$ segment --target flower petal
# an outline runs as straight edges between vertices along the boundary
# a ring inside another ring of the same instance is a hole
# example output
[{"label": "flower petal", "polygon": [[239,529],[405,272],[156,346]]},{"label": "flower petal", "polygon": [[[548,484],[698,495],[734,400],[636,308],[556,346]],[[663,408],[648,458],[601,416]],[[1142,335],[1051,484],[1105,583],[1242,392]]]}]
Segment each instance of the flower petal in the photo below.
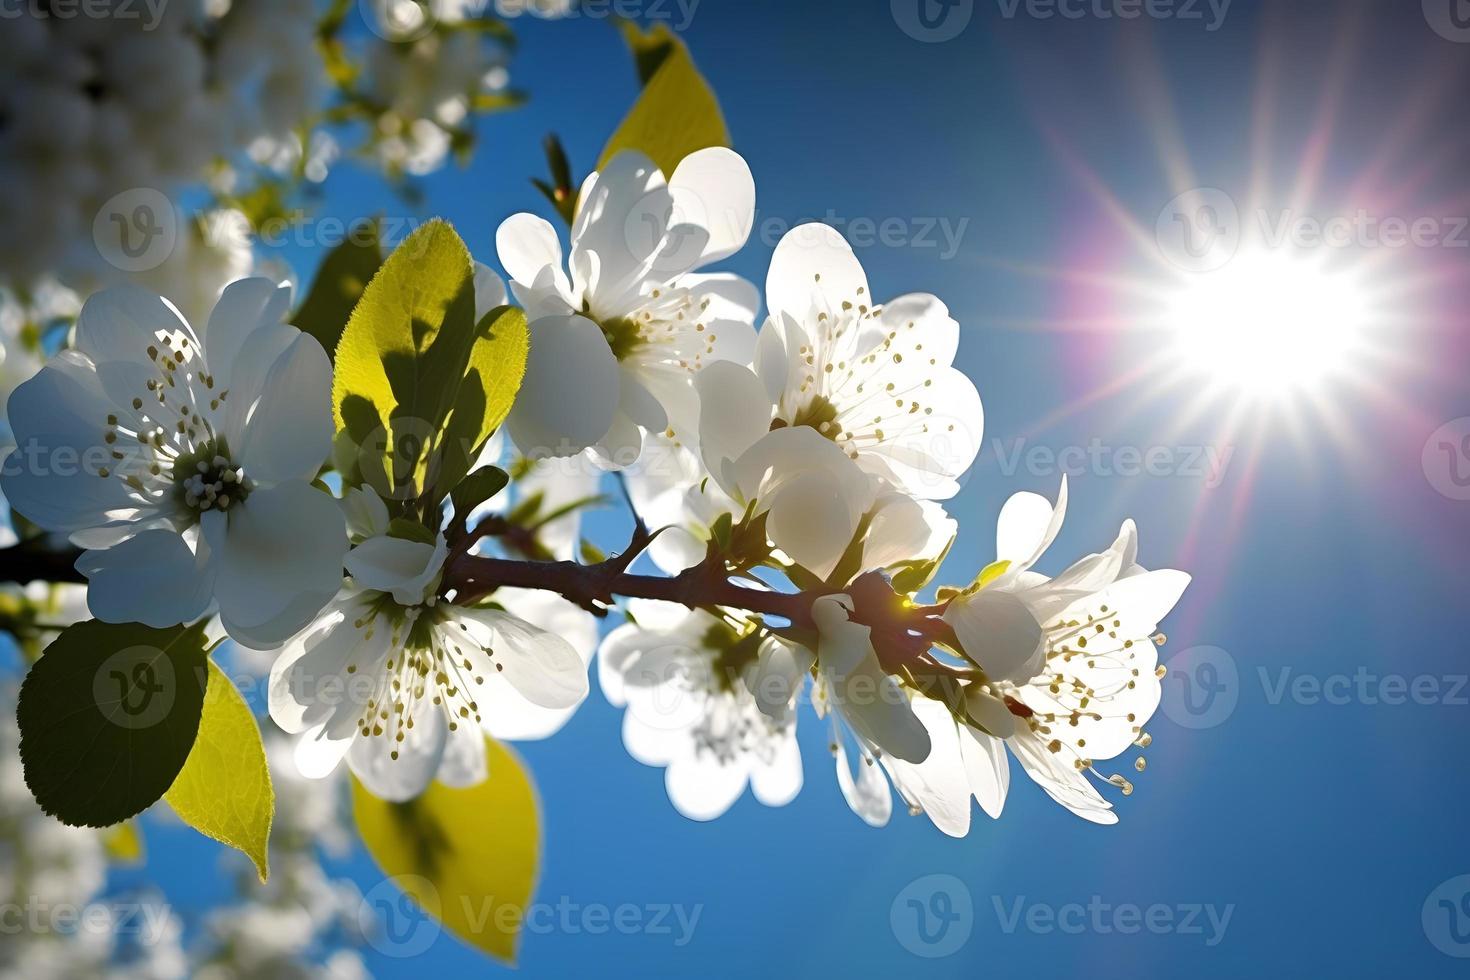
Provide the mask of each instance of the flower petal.
[{"label": "flower petal", "polygon": [[747,767],[739,762],[722,762],[714,758],[690,755],[675,760],[668,765],[665,774],[666,791],[672,804],[685,817],[699,821],[712,820],[724,814],[742,794],[747,783],[748,776]]},{"label": "flower petal", "polygon": [[74,348],[99,364],[116,361],[132,362],[153,366],[146,349],[156,345],[163,334],[183,334],[191,343],[198,344],[194,332],[177,308],[166,299],[146,289],[131,285],[121,285],[105,289],[89,297],[79,314],[75,330]]},{"label": "flower petal", "polygon": [[965,652],[983,668],[992,680],[1024,683],[1041,672],[1046,648],[1043,628],[1025,601],[1018,595],[993,588],[985,588],[976,593],[955,598],[942,616],[955,631]]},{"label": "flower petal", "polygon": [[594,444],[606,434],[622,394],[617,361],[596,323],[580,316],[538,318],[530,327],[530,350],[523,384],[505,425],[517,446],[530,457],[571,456]]},{"label": "flower petal", "polygon": [[231,371],[245,342],[252,333],[263,325],[272,326],[284,323],[289,311],[292,293],[290,283],[279,283],[265,277],[251,277],[231,283],[224,288],[210,315],[203,339],[209,369],[226,388],[232,384]]},{"label": "flower petal", "polygon": [[342,583],[342,565],[347,546],[345,519],[334,498],[303,483],[293,482],[254,490],[245,502],[228,513],[228,528],[209,544],[218,550],[219,571],[215,590],[222,620],[231,637],[246,646],[262,650],[278,645],[304,627],[337,593]]},{"label": "flower petal", "polygon": [[549,266],[560,273],[563,257],[561,244],[554,227],[545,219],[531,213],[518,213],[507,218],[496,231],[496,246],[500,263],[510,277],[517,282],[528,286],[535,283],[539,274]]},{"label": "flower petal", "polygon": [[694,152],[680,161],[669,180],[675,211],[684,221],[697,224],[707,230],[709,237],[694,268],[718,261],[738,251],[748,239],[754,220],[755,186],[749,167],[740,155],[725,147],[711,147]]},{"label": "flower petal", "polygon": [[817,313],[839,310],[843,302],[872,304],[872,297],[867,295],[867,277],[849,245],[839,232],[825,224],[810,223],[795,227],[784,236],[772,255],[766,286],[767,305],[772,317],[787,316],[798,323],[815,321]]},{"label": "flower petal", "polygon": [[331,402],[332,366],[316,338],[300,333],[272,365],[259,392],[258,400],[245,423],[242,443],[236,452],[249,477],[259,483],[277,483],[291,480],[312,481],[331,452],[334,426]]},{"label": "flower petal", "polygon": [[568,708],[579,704],[588,694],[588,663],[565,639],[506,612],[493,609],[463,610],[462,617],[489,629],[498,643],[493,649],[493,659],[499,674],[527,701],[545,708]]},{"label": "flower petal", "polygon": [[419,714],[415,727],[401,729],[407,737],[399,743],[382,736],[354,738],[347,755],[349,766],[366,789],[378,798],[392,802],[405,802],[421,795],[438,774],[448,741],[448,729],[443,709],[435,708]]},{"label": "flower petal", "polygon": [[216,566],[202,537],[193,551],[178,532],[171,530],[149,529],[105,550],[84,552],[76,566],[88,579],[87,603],[93,616],[108,623],[138,622],[159,629],[193,622],[209,609]]}]

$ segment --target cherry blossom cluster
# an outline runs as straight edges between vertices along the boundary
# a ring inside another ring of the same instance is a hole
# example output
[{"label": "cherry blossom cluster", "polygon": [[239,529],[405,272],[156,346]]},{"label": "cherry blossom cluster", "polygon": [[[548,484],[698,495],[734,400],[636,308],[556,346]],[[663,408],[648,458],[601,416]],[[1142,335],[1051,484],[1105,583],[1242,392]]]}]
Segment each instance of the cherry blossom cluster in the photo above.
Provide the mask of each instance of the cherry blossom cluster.
[{"label": "cherry blossom cluster", "polygon": [[[747,787],[767,806],[791,801],[804,781],[795,728],[810,710],[825,729],[841,792],[863,821],[886,824],[894,795],[955,837],[969,831],[973,800],[998,817],[1009,788],[1010,756],[1058,803],[1092,822],[1116,821],[1108,791],[1132,792],[1130,777],[1098,767],[1150,742],[1145,727],[1160,701],[1159,625],[1190,581],[1183,572],[1142,568],[1131,520],[1111,544],[1049,576],[1038,570],[1059,532],[1069,500],[1019,492],[1000,511],[993,557],[950,554],[957,523],[945,512],[981,446],[982,406],[974,384],[954,366],[961,328],[935,295],[875,296],[851,247],[829,226],[798,226],[775,249],[762,290],[714,267],[742,249],[754,220],[755,182],[743,158],[725,148],[694,151],[668,176],[639,152],[621,152],[582,184],[568,242],[539,216],[514,214],[494,236],[504,279],[482,264],[474,277],[475,322],[510,304],[524,310],[530,343],[523,380],[500,434],[480,453],[477,466],[504,465],[513,487],[483,500],[448,500],[416,521],[370,482],[347,479],[332,401],[334,363],[316,340],[289,325],[290,289],[263,277],[234,281],[199,323],[153,292],[121,286],[90,297],[68,345],[9,399],[15,445],[0,482],[14,510],[79,547],[93,617],[163,627],[215,617],[234,642],[270,656],[269,713],[295,739],[294,763],[309,778],[348,768],[375,795],[410,800],[435,781],[463,787],[488,779],[485,738],[538,739],[556,732],[588,695],[593,656],[603,696],[624,709],[623,740],[635,759],[664,768],[670,801],[695,820],[723,814]],[[637,525],[632,542],[608,559],[581,545],[578,514],[606,483],[622,482]],[[627,621],[598,640],[598,618],[615,610]],[[931,593],[942,563],[962,576]]]}]

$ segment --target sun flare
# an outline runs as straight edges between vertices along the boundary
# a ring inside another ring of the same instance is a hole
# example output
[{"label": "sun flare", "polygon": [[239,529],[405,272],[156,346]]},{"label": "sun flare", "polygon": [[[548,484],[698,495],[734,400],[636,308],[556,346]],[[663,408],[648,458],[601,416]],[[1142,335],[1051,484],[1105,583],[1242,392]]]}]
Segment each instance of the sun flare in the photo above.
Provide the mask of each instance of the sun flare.
[{"label": "sun flare", "polygon": [[1201,375],[1209,385],[1267,398],[1319,390],[1351,368],[1372,318],[1370,294],[1353,269],[1333,269],[1320,256],[1302,257],[1278,251],[1246,251],[1218,270],[1193,276],[1167,296],[1164,315],[1180,362]]}]

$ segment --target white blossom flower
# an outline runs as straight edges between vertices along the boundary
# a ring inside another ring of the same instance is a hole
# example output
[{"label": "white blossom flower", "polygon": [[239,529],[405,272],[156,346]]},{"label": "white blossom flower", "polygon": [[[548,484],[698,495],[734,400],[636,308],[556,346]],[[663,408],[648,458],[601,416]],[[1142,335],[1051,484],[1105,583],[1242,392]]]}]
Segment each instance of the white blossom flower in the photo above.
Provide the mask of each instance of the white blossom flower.
[{"label": "white blossom flower", "polygon": [[598,660],[602,692],[615,707],[626,707],[622,737],[631,756],[648,765],[664,767],[667,794],[678,812],[694,820],[712,820],[727,811],[749,785],[757,800],[768,806],[783,806],[794,798],[802,785],[802,769],[795,736],[794,712],[784,710],[775,717],[761,710],[750,690],[762,653],[769,659],[784,642],[700,610],[688,610],[658,602],[635,601],[629,604],[634,621],[615,629],[604,639]]},{"label": "white blossom flower", "polygon": [[404,43],[375,44],[367,50],[362,83],[364,92],[381,110],[375,124],[379,139],[374,150],[390,170],[425,176],[442,166],[451,151],[453,131],[465,125],[471,113],[473,99],[504,86],[506,53],[500,46],[487,43],[486,35],[474,30],[459,30],[448,32],[431,32]]},{"label": "white blossom flower", "polygon": [[[1002,739],[1032,778],[1063,806],[1094,823],[1116,823],[1110,804],[1089,781],[1094,761],[1115,758],[1133,745],[1146,746],[1150,740],[1142,729],[1159,705],[1161,689],[1155,630],[1186,589],[1191,577],[1175,569],[1148,571],[1136,564],[1137,534],[1130,520],[1109,550],[1083,559],[1052,580],[1028,570],[1055,538],[1066,508],[1065,482],[1055,508],[1037,494],[1017,494],[1003,507],[997,531],[998,574],[982,575],[980,587],[953,600],[945,614],[966,653],[986,669],[989,684],[971,684],[965,703],[974,725],[960,726],[963,752],[976,798],[987,812],[998,817],[1008,788],[1008,771]],[[1100,778],[1130,794],[1133,786],[1122,774]]]},{"label": "white blossom flower", "polygon": [[[865,273],[846,241],[828,225],[810,224],[796,227],[783,238],[772,258],[765,292],[770,315],[759,335],[752,378],[739,378],[731,369],[722,379],[710,409],[700,418],[702,435],[713,413],[716,425],[738,426],[749,433],[782,428],[809,428],[893,489],[921,498],[943,499],[958,492],[957,478],[969,468],[980,446],[984,415],[974,383],[952,366],[960,330],[939,298],[926,294],[909,294],[880,306],[871,298]],[[727,445],[722,454],[734,457]]]},{"label": "white blossom flower", "polygon": [[[350,578],[339,596],[284,649],[270,673],[270,714],[287,733],[300,734],[295,761],[305,775],[319,777],[331,772],[343,758],[368,789],[384,799],[403,800],[418,796],[434,778],[451,786],[471,786],[486,779],[484,733],[502,737],[537,737],[555,730],[586,696],[590,643],[585,657],[561,636],[493,605],[463,607],[436,598],[448,548],[442,533],[433,544],[376,534],[356,546],[344,560]],[[385,508],[370,523],[387,528]]]},{"label": "white blossom flower", "polygon": [[233,283],[221,297],[201,337],[163,298],[133,287],[117,287],[92,296],[79,314],[74,347],[59,354],[12,395],[8,411],[18,447],[7,458],[0,482],[12,507],[45,529],[67,533],[85,551],[77,566],[89,578],[89,605],[98,619],[163,627],[196,620],[217,605],[224,627],[239,642],[255,647],[279,644],[309,621],[339,587],[346,536],[340,510],[330,497],[310,485],[329,452],[333,430],[330,402],[330,364],[318,341],[281,322],[290,302],[289,290],[262,278]]},{"label": "white blossom flower", "polygon": [[[943,833],[958,837],[968,833],[971,790],[962,761],[953,715],[939,702],[909,692],[882,668],[872,643],[869,628],[848,619],[853,607],[849,596],[822,596],[813,604],[813,618],[820,634],[814,702],[818,715],[829,718],[830,747],[835,759],[839,787],[853,811],[871,826],[886,826],[892,811],[889,779],[913,814],[925,813]],[[858,759],[855,776],[848,754],[849,733],[856,744]]]},{"label": "white blossom flower", "polygon": [[506,425],[517,446],[539,455],[570,455],[592,446],[613,465],[628,465],[640,451],[644,432],[690,433],[696,408],[689,380],[704,364],[725,359],[748,362],[754,350],[753,317],[760,301],[752,285],[732,275],[694,272],[739,250],[753,224],[754,184],[745,161],[729,149],[709,148],[688,155],[668,180],[643,154],[623,151],[584,181],[572,233],[568,275],[556,230],[545,220],[529,213],[514,214],[498,228],[498,256],[530,321],[531,351],[520,395]]},{"label": "white blossom flower", "polygon": [[[201,179],[211,162],[237,157],[257,139],[286,137],[325,99],[325,68],[315,45],[316,10],[312,0],[255,0],[223,5],[189,1],[131,8],[134,16],[53,16],[30,6],[5,19],[6,55],[0,64],[0,178],[8,192],[0,202],[0,266],[6,278],[23,283],[52,271],[71,285],[73,277],[107,271],[92,237],[99,227],[111,234],[103,206],[124,192],[168,193]],[[150,213],[146,224],[129,204],[116,214],[148,239],[169,217]]]}]

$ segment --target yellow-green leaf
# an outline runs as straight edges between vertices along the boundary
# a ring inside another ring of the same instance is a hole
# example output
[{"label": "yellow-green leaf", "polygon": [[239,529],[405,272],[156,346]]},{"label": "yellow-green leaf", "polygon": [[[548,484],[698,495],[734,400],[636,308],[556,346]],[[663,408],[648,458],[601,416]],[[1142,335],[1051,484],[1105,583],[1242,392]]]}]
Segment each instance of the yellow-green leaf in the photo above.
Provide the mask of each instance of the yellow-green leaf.
[{"label": "yellow-green leaf", "polygon": [[387,258],[370,282],[352,312],[337,349],[333,395],[338,434],[333,457],[350,485],[366,483],[390,500],[411,500],[433,491],[428,511],[464,476],[482,444],[508,413],[524,375],[529,339],[523,312],[500,306],[477,321],[473,262],[466,246],[447,223],[435,219],[417,230]]},{"label": "yellow-green leaf", "polygon": [[425,911],[466,942],[504,962],[515,963],[521,923],[538,877],[540,860],[539,808],[533,782],[517,755],[490,738],[486,743],[489,779],[470,789],[451,789],[435,781],[423,795],[407,803],[390,803],[376,798],[354,779],[353,788],[354,816],[363,842],[383,872]]},{"label": "yellow-green leaf", "polygon": [[352,312],[336,351],[333,394],[335,421],[359,449],[357,477],[397,500],[414,494],[394,492],[414,482],[426,450],[436,438],[459,390],[463,368],[475,335],[473,263],[465,244],[447,223],[436,219],[415,230],[388,258],[373,277]]},{"label": "yellow-green leaf", "polygon": [[183,821],[205,835],[242,851],[253,861],[263,882],[268,874],[267,846],[274,807],[274,796],[259,728],[246,702],[227,676],[211,661],[202,715],[196,740],[179,775],[164,796]]},{"label": "yellow-green leaf", "polygon": [[656,64],[640,96],[605,147],[599,161],[599,169],[620,150],[634,149],[646,154],[667,176],[690,153],[710,146],[730,146],[730,137],[714,92],[694,64],[684,43],[662,22],[644,34],[625,29],[642,74]]},{"label": "yellow-green leaf", "polygon": [[109,858],[116,863],[131,865],[141,864],[145,858],[145,846],[142,832],[136,821],[130,820],[114,826],[105,831],[103,837],[103,846]]}]

